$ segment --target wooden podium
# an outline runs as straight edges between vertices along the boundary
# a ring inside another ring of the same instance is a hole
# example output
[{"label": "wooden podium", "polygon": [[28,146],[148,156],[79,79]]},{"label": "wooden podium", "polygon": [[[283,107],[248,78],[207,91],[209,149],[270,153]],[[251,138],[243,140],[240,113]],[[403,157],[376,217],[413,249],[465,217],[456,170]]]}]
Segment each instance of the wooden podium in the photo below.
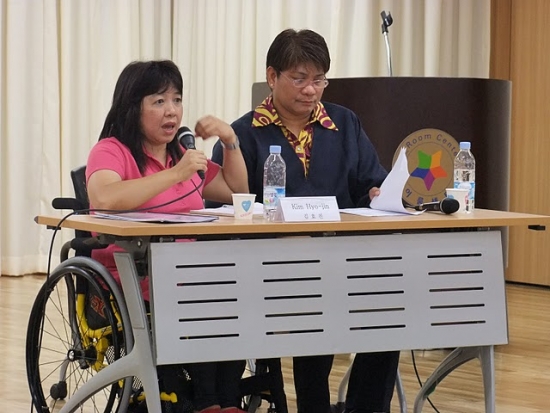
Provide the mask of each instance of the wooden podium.
[{"label": "wooden podium", "polygon": [[[457,141],[470,141],[476,161],[476,207],[497,210],[508,210],[509,200],[509,170],[511,95],[511,82],[502,80],[462,78],[380,77],[367,78],[349,78],[329,79],[330,83],[323,95],[323,100],[347,106],[358,115],[365,131],[376,148],[383,166],[390,171],[395,151],[405,138],[415,131],[430,128],[444,130]],[[252,93],[252,108],[256,107],[270,92],[265,82],[253,84]]]}]

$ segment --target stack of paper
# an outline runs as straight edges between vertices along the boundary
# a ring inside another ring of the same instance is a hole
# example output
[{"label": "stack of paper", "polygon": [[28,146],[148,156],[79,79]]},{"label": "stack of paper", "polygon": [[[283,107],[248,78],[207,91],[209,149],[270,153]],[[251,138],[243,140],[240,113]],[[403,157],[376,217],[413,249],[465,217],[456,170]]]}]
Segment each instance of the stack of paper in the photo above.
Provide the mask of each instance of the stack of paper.
[{"label": "stack of paper", "polygon": [[362,208],[344,209],[340,212],[358,215],[367,216],[380,216],[391,215],[410,214],[415,215],[420,214],[424,211],[418,211],[407,209],[403,206],[402,196],[403,190],[409,177],[408,164],[405,148],[401,148],[399,155],[392,169],[380,187],[380,195],[374,198],[370,204],[370,208]]},{"label": "stack of paper", "polygon": [[189,223],[208,222],[216,220],[217,218],[213,216],[203,216],[199,215],[182,213],[182,214],[161,213],[145,212],[129,212],[125,213],[113,213],[109,214],[105,213],[95,213],[93,216],[101,218],[137,222],[174,223]]}]

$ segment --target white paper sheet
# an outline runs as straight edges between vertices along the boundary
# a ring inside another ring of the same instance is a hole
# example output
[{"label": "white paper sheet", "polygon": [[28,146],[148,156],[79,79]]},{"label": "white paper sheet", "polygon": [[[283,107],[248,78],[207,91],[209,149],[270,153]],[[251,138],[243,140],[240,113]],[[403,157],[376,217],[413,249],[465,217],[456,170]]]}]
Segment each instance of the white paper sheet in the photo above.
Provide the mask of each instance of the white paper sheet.
[{"label": "white paper sheet", "polygon": [[406,209],[403,205],[402,198],[402,194],[406,183],[409,177],[408,164],[405,148],[401,148],[399,155],[392,169],[380,187],[380,195],[374,198],[370,204],[370,208],[376,210],[395,212],[403,214],[409,214],[416,215],[422,213],[422,211],[415,211],[410,209]]},{"label": "white paper sheet", "polygon": [[369,217],[392,216],[398,216],[406,214],[409,214],[408,210],[406,213],[379,210],[368,208],[350,208],[348,209],[340,209],[340,212],[343,213],[362,216]]},{"label": "white paper sheet", "polygon": [[113,214],[101,213],[98,212],[91,216],[99,218],[137,222],[162,223],[186,223],[209,222],[219,219],[212,216],[207,216],[188,214],[180,214],[145,212],[133,212]]}]

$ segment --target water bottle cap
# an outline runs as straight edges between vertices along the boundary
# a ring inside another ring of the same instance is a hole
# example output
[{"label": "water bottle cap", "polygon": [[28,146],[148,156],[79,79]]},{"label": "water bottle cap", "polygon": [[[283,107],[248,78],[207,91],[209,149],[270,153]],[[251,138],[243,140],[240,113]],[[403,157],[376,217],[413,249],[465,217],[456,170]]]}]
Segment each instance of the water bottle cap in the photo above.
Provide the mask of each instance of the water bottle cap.
[{"label": "water bottle cap", "polygon": [[460,149],[463,150],[470,150],[471,148],[471,143],[466,141],[464,142],[460,142]]},{"label": "water bottle cap", "polygon": [[280,154],[281,152],[281,146],[277,145],[270,145],[269,150],[271,155],[272,154]]}]

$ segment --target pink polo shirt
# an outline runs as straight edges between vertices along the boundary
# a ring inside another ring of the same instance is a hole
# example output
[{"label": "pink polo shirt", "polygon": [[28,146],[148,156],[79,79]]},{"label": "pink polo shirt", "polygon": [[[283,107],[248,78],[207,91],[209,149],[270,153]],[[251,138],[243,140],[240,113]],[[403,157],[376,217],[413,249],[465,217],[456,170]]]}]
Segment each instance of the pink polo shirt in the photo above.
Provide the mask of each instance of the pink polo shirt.
[{"label": "pink polo shirt", "polygon": [[[100,140],[91,150],[86,166],[86,179],[87,183],[93,173],[100,170],[111,170],[115,172],[124,180],[129,180],[151,175],[171,167],[173,162],[169,157],[165,166],[146,152],[146,165],[144,175],[141,174],[135,160],[128,147],[115,138],[111,137]],[[191,191],[200,184],[200,178],[195,174],[191,180],[179,183],[154,197],[136,209],[159,205],[177,198]],[[187,212],[193,209],[203,209],[202,187],[183,199],[160,208],[156,208],[151,211],[168,213]],[[106,249],[92,251],[92,257],[99,262],[106,266],[119,283],[120,279],[114,260],[113,253],[117,251],[123,251],[123,249],[114,245],[110,245]],[[205,174],[205,186],[215,177],[220,170],[220,166],[208,159],[208,168]],[[148,280],[143,280],[141,285],[145,300],[149,300]]]}]

